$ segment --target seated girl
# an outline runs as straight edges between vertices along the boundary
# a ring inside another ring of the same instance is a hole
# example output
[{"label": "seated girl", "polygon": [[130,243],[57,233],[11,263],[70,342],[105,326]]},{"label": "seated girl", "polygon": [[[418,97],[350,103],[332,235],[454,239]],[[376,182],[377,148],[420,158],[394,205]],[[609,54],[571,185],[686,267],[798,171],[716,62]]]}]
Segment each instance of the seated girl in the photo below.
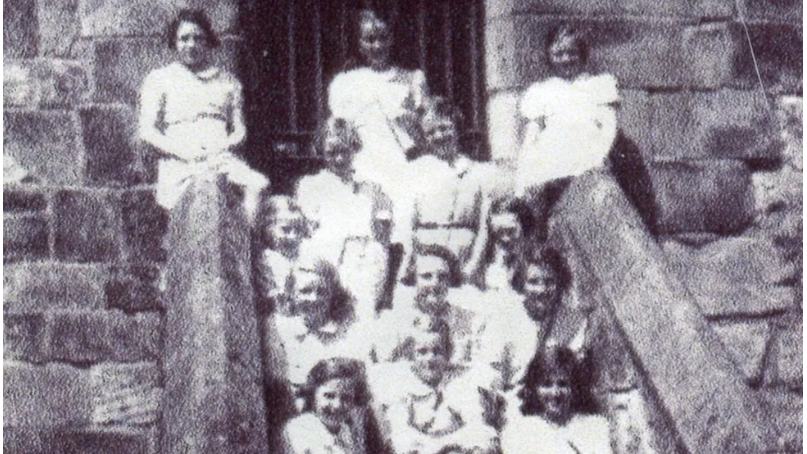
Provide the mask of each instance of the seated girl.
[{"label": "seated girl", "polygon": [[144,81],[141,92],[139,118],[139,137],[161,153],[158,169],[156,201],[166,209],[172,209],[193,180],[223,175],[244,189],[244,206],[250,220],[255,215],[260,192],[270,183],[267,178],[252,169],[234,153],[246,136],[242,110],[242,88],[235,76],[213,65],[212,50],[220,44],[205,13],[199,10],[182,10],[169,27],[168,46],[177,52],[178,60],[149,74]]},{"label": "seated girl", "polygon": [[341,281],[345,287],[356,299],[358,316],[362,319],[370,320],[375,317],[375,312],[386,277],[387,255],[391,217],[391,204],[378,185],[370,182],[358,182],[354,178],[353,158],[361,147],[361,140],[353,124],[345,120],[331,117],[327,122],[322,135],[327,168],[314,175],[303,177],[296,186],[296,200],[305,216],[312,224],[313,230],[311,238],[306,246],[317,250],[319,255],[332,263],[338,264]]},{"label": "seated girl", "polygon": [[283,433],[283,451],[287,454],[375,454],[383,451],[371,414],[368,410],[369,398],[364,375],[364,366],[360,361],[343,358],[331,358],[318,362],[312,369],[302,390],[305,402],[302,414],[289,421],[285,426]]},{"label": "seated girl", "polygon": [[262,306],[268,312],[277,310],[285,314],[289,314],[287,287],[287,282],[299,254],[301,242],[307,234],[307,228],[303,214],[292,198],[282,195],[276,195],[262,199],[257,216],[255,234],[256,238],[255,265],[255,288]]},{"label": "seated girl", "polygon": [[553,77],[535,83],[527,89],[520,103],[520,110],[527,123],[517,163],[516,182],[516,196],[529,196],[539,206],[536,210],[542,222],[570,177],[580,175],[591,169],[603,166],[616,136],[616,109],[619,99],[616,78],[610,74],[591,75],[586,70],[588,47],[581,32],[564,24],[547,36],[547,58]]},{"label": "seated girl", "polygon": [[608,420],[603,416],[590,414],[593,406],[588,384],[583,379],[588,375],[572,351],[565,347],[551,346],[540,351],[530,364],[517,397],[508,403],[506,423],[501,435],[501,447],[504,454],[552,453],[557,454],[612,454]]},{"label": "seated girl", "polygon": [[495,453],[496,431],[486,424],[482,378],[467,366],[452,364],[450,360],[452,347],[449,333],[443,331],[422,331],[415,337],[413,349],[414,357],[412,362],[389,363],[376,365],[371,370],[371,382],[374,398],[374,404],[379,423],[395,452],[400,454],[477,453]]}]

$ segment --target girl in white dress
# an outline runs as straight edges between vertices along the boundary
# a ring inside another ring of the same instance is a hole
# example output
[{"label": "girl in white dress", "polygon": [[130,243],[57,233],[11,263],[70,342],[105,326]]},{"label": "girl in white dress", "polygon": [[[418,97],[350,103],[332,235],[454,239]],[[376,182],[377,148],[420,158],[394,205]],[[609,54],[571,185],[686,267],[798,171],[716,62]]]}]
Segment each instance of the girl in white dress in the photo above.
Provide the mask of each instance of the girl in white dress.
[{"label": "girl in white dress", "polygon": [[508,399],[507,418],[501,437],[502,454],[537,454],[542,453],[565,454],[612,454],[608,419],[602,416],[586,413],[592,406],[587,384],[583,380],[585,375],[575,354],[566,347],[550,346],[540,351],[530,364],[517,397]]},{"label": "girl in white dress", "polygon": [[283,453],[288,454],[372,454],[377,452],[378,446],[368,446],[368,442],[372,439],[371,413],[367,411],[369,402],[363,363],[359,361],[343,358],[331,358],[318,362],[312,369],[303,390],[305,402],[303,413],[288,422],[283,430]]},{"label": "girl in white dress", "polygon": [[214,177],[221,174],[244,189],[244,206],[250,219],[255,215],[260,192],[270,183],[267,178],[253,170],[233,153],[246,137],[242,108],[242,88],[235,76],[213,65],[212,50],[220,44],[205,13],[199,10],[182,10],[169,28],[169,46],[177,52],[178,60],[164,67],[154,70],[146,77],[141,90],[139,121],[139,134],[141,139],[158,149],[161,154],[159,165],[156,197],[159,204],[169,210],[175,206],[193,179]]},{"label": "girl in white dress", "polygon": [[520,113],[528,122],[518,160],[516,180],[516,195],[520,196],[551,181],[579,175],[595,167],[602,166],[616,136],[616,105],[619,101],[616,78],[610,74],[591,75],[584,70],[588,55],[588,48],[579,32],[567,26],[562,26],[548,39],[547,56],[551,68],[556,75],[535,83],[527,89],[520,103]]},{"label": "girl in white dress", "polygon": [[414,151],[417,142],[418,120],[427,92],[424,73],[420,70],[406,70],[393,64],[390,55],[392,40],[391,24],[374,11],[363,10],[359,13],[358,28],[358,43],[361,66],[343,72],[337,75],[329,86],[328,101],[330,112],[333,116],[345,119],[355,124],[363,146],[354,161],[355,181],[370,181],[378,184],[394,203],[393,242],[405,244],[411,234],[411,212],[410,187],[407,169],[408,155]]}]

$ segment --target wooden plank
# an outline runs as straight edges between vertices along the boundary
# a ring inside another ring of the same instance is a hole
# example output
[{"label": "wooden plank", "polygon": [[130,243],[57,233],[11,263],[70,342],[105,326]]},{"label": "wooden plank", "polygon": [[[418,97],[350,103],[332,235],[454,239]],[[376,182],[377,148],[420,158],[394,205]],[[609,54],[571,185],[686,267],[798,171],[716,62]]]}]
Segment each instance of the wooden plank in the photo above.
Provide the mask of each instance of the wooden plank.
[{"label": "wooden plank", "polygon": [[553,239],[565,245],[569,264],[576,278],[594,282],[592,300],[604,303],[612,314],[664,409],[669,415],[686,449],[692,453],[761,453],[776,447],[776,433],[765,418],[765,408],[751,389],[745,385],[739,372],[715,334],[707,325],[693,298],[671,270],[660,249],[610,174],[604,172],[587,174],[573,182],[557,206],[551,233]]},{"label": "wooden plank", "polygon": [[231,187],[221,178],[217,181],[198,181],[193,183],[171,215],[169,244],[170,254],[167,266],[167,295],[165,321],[165,407],[161,450],[165,452],[204,453],[268,453],[268,443],[256,312],[252,297],[249,231],[245,217]]}]

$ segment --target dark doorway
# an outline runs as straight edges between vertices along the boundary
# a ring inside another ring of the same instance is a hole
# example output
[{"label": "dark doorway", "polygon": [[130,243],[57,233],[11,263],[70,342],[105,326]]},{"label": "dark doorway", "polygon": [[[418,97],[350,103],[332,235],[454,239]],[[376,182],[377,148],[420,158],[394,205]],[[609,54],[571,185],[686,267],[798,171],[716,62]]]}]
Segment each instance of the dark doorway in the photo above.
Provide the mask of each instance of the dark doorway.
[{"label": "dark doorway", "polygon": [[314,132],[327,114],[326,92],[331,79],[342,69],[356,47],[352,40],[355,14],[361,7],[374,6],[386,9],[395,20],[393,58],[402,67],[424,69],[431,93],[448,97],[458,106],[463,115],[460,127],[465,152],[477,159],[486,159],[488,155],[485,134],[483,27],[484,7],[482,0],[281,0],[244,0],[242,4],[242,25],[244,44],[240,68],[245,90],[247,124],[249,132],[246,156],[250,163],[270,176],[277,192],[288,192],[298,176],[317,170],[322,163],[313,146]]}]

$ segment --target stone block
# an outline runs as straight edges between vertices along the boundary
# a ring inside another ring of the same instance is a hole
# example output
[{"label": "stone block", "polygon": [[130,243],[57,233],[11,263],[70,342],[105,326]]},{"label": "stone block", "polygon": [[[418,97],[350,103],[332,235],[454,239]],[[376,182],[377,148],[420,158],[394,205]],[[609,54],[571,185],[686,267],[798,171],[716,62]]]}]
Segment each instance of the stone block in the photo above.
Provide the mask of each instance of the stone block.
[{"label": "stone block", "polygon": [[161,294],[159,287],[161,276],[159,267],[152,265],[133,265],[114,269],[112,278],[105,289],[109,308],[119,309],[127,313],[163,309]]},{"label": "stone block", "polygon": [[136,426],[153,425],[159,417],[159,411],[162,395],[160,371],[156,363],[140,363],[127,365],[111,364],[105,364],[92,367],[91,376],[94,392],[94,408],[92,422],[97,425]]},{"label": "stone block", "polygon": [[727,161],[700,161],[652,163],[648,168],[654,193],[659,233],[705,232],[728,233],[743,230],[753,218],[753,193],[750,182],[750,174],[743,162]]},{"label": "stone block", "polygon": [[743,0],[742,5],[742,13],[746,18],[757,19],[767,19],[776,22],[783,22],[801,24],[803,20],[803,2],[799,0]]},{"label": "stone block", "polygon": [[4,111],[3,117],[4,123],[4,162],[6,155],[10,157],[35,180],[44,183],[58,185],[77,185],[81,183],[83,167],[83,158],[78,136],[80,130],[76,118],[68,112],[20,111]]},{"label": "stone block", "polygon": [[124,193],[122,197],[122,214],[124,239],[127,253],[130,260],[139,261],[164,261],[166,256],[163,247],[163,240],[168,224],[168,212],[156,203],[154,191],[148,190],[138,190]]},{"label": "stone block", "polygon": [[88,370],[61,364],[51,364],[44,366],[38,366],[10,361],[4,361],[3,368],[4,428],[15,427],[46,429],[47,428],[68,425],[84,425],[90,422],[91,410],[91,390]]},{"label": "stone block", "polygon": [[54,314],[50,329],[50,354],[53,359],[78,364],[92,364],[107,360],[122,362],[133,362],[154,360],[159,353],[161,338],[159,327],[159,314],[140,314],[129,316],[117,311],[95,311],[93,312],[66,312]]},{"label": "stone block", "polygon": [[516,50],[521,42],[530,38],[517,33],[516,24],[522,25],[524,21],[519,18],[507,16],[488,20],[485,30],[485,45],[486,83],[489,91],[502,90],[520,86],[523,82],[518,80],[516,73],[517,64],[516,55]]},{"label": "stone block", "polygon": [[3,444],[3,452],[11,454],[25,453],[28,454],[43,454],[46,452],[43,431],[31,428],[8,427],[4,427]]},{"label": "stone block", "polygon": [[47,358],[47,340],[46,321],[43,314],[14,314],[4,313],[3,320],[4,360],[19,360],[31,362],[40,362]]},{"label": "stone block", "polygon": [[[656,16],[728,17],[733,13],[733,2],[729,0],[689,0],[670,2],[659,2],[650,0],[510,0],[509,12],[524,13],[575,15],[617,15],[621,14]],[[497,7],[499,2],[491,2]]]},{"label": "stone block", "polygon": [[131,428],[103,427],[90,427],[88,428],[59,428],[49,433],[45,440],[46,452],[70,454],[116,454],[120,453],[143,454],[155,454],[156,432],[149,430]]},{"label": "stone block", "polygon": [[775,126],[768,112],[769,106],[765,95],[756,91],[720,90],[711,92],[680,93],[653,95],[652,100],[652,118],[651,133],[654,159],[661,160],[696,159],[742,159],[749,160],[772,159],[780,155],[782,142],[775,137]]},{"label": "stone block", "polygon": [[735,82],[737,86],[755,89],[760,87],[760,78],[766,91],[793,93],[800,93],[802,89],[803,33],[801,26],[769,23],[755,23],[748,26],[750,44],[742,47],[735,61]]},{"label": "stone block", "polygon": [[36,56],[38,41],[38,27],[35,0],[20,0],[18,1],[6,1],[3,5],[3,53],[4,59],[9,58],[30,58]]},{"label": "stone block", "polygon": [[4,105],[10,107],[46,108],[59,107],[69,107],[80,103],[88,98],[89,92],[89,83],[87,71],[80,62],[69,60],[41,59],[17,60],[4,62]]},{"label": "stone block", "polygon": [[70,55],[74,44],[79,38],[80,26],[77,14],[78,10],[78,0],[37,0],[37,17],[39,25],[39,55],[44,56],[66,57]]},{"label": "stone block", "polygon": [[771,329],[767,322],[749,322],[731,323],[712,323],[712,328],[721,340],[743,375],[744,379],[750,384],[757,384],[762,377],[764,360],[767,346],[771,336]]},{"label": "stone block", "polygon": [[97,186],[118,186],[139,183],[139,176],[136,172],[136,165],[138,140],[136,134],[137,122],[134,112],[128,108],[93,106],[81,110],[79,114],[81,119],[86,157],[86,164],[85,177],[89,184]]},{"label": "stone block", "polygon": [[783,327],[778,331],[775,337],[772,352],[771,364],[766,381],[774,385],[783,385],[793,389],[801,389],[803,385],[803,319]]},{"label": "stone block", "polygon": [[48,243],[49,231],[47,220],[40,217],[29,217],[4,217],[3,226],[3,258],[5,263],[27,260],[38,260],[47,258],[49,254],[49,247]]},{"label": "stone block", "polygon": [[759,391],[760,398],[768,407],[772,422],[781,436],[780,441],[780,452],[794,454],[803,452],[803,396],[800,389],[795,392],[778,388],[764,388]]},{"label": "stone block", "polygon": [[727,237],[699,247],[691,247],[672,241],[662,243],[668,262],[695,299],[706,317],[726,317],[740,315],[762,315],[785,311],[793,305],[793,288],[779,284],[788,274],[790,268],[775,245],[771,241],[740,237]]},{"label": "stone block", "polygon": [[622,132],[636,144],[645,159],[652,157],[655,148],[651,132],[651,128],[653,113],[651,98],[648,92],[639,90],[626,90],[620,91],[621,101],[620,106],[617,112],[618,125]]},{"label": "stone block", "polygon": [[687,86],[699,88],[718,88],[729,84],[734,74],[734,65],[740,47],[745,43],[740,24],[725,22],[714,22],[684,27],[682,40],[683,46],[683,59],[687,68],[685,75]]},{"label": "stone block", "polygon": [[10,187],[3,188],[3,213],[28,213],[44,211],[47,207],[47,198],[44,192],[31,189],[27,189],[23,187],[18,188]]},{"label": "stone block", "polygon": [[96,266],[50,264],[27,264],[16,266],[6,266],[4,270],[3,303],[5,312],[16,313],[42,312],[60,309],[100,309],[105,307],[105,286],[108,279],[108,273],[104,268]]},{"label": "stone block", "polygon": [[55,238],[55,253],[59,260],[71,262],[98,262],[114,260],[119,256],[118,234],[119,227],[118,196],[108,193],[95,193],[64,190],[56,193],[54,200],[54,207],[56,227]]},{"label": "stone block", "polygon": [[169,24],[179,10],[183,8],[202,9],[207,13],[217,33],[234,32],[238,27],[239,3],[235,0],[182,0],[178,1],[168,0],[109,0],[101,2],[93,0],[80,0],[81,32],[83,36],[125,36],[164,35]]}]

